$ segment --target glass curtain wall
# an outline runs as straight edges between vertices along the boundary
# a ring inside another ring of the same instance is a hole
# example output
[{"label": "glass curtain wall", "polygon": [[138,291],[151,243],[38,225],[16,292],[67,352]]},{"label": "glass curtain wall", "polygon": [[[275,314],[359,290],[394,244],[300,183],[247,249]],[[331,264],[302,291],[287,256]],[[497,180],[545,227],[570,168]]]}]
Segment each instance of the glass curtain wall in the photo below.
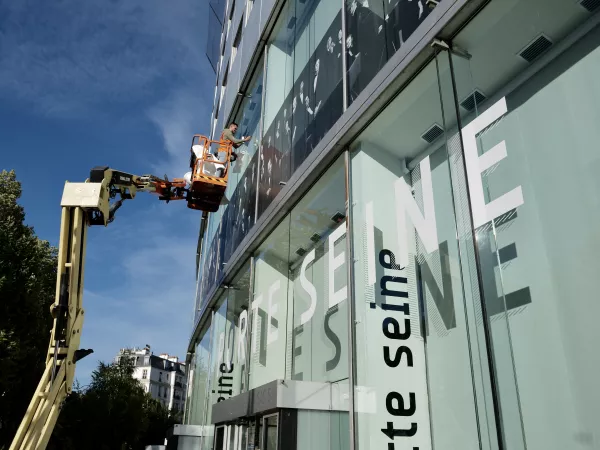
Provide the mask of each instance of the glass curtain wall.
[{"label": "glass curtain wall", "polygon": [[465,304],[472,301],[461,275],[459,246],[453,208],[452,184],[444,135],[444,114],[440,96],[436,62],[432,60],[363,133],[351,147],[351,189],[354,263],[356,367],[354,396],[356,443],[358,449],[394,447],[399,448],[478,449],[480,434],[474,390],[474,367],[470,355],[469,328]]},{"label": "glass curtain wall", "polygon": [[293,310],[293,334],[291,379],[308,381],[348,383],[348,295],[346,253],[345,169],[343,158],[339,158],[327,171],[318,182],[291,211],[290,217],[288,266],[289,270],[289,302]]},{"label": "glass curtain wall", "polygon": [[213,438],[211,425],[212,405],[247,391],[248,365],[247,357],[249,334],[249,321],[248,316],[250,285],[250,262],[247,262],[234,278],[228,288],[218,301],[209,325],[200,339],[193,362],[193,374],[191,394],[187,404],[186,423],[194,425],[206,425],[206,434],[202,439],[202,448],[212,448]]},{"label": "glass curtain wall", "polygon": [[259,63],[242,104],[236,120],[239,125],[238,136],[254,136],[249,143],[243,145],[237,150],[238,158],[231,166],[228,185],[224,200],[224,204],[217,212],[210,214],[209,222],[204,240],[203,261],[203,272],[199,278],[197,293],[200,309],[204,306],[203,302],[208,301],[207,296],[221,276],[224,262],[228,261],[231,256],[253,225],[255,220],[258,168],[259,155],[258,151],[262,112],[263,78],[262,63]]},{"label": "glass curtain wall", "polygon": [[361,135],[351,148],[351,193],[354,263],[356,366],[354,401],[357,449],[393,446],[445,449],[538,449],[595,448],[600,411],[595,380],[600,358],[594,348],[599,332],[592,322],[598,311],[591,273],[598,270],[595,254],[600,207],[595,171],[600,155],[596,150],[599,91],[600,29],[598,19],[577,2],[499,1],[491,1],[453,40],[453,54],[442,50]]},{"label": "glass curtain wall", "polygon": [[255,258],[254,297],[252,304],[252,343],[250,373],[250,388],[254,388],[278,378],[348,384],[348,297],[346,255],[344,160],[338,159],[261,246]]},{"label": "glass curtain wall", "polygon": [[[600,220],[600,200],[596,170],[600,165],[600,154],[597,150],[600,89],[600,30],[597,19],[584,7],[592,5],[558,1],[520,1],[510,2],[492,1],[454,40],[454,44],[469,52],[470,58],[451,56],[452,70],[441,74],[443,84],[455,86],[474,229],[480,281],[481,303],[476,310],[477,320],[486,323],[490,330],[488,344],[502,426],[499,435],[506,448],[560,449],[567,448],[595,448],[598,444],[597,424],[600,419],[600,396],[596,381],[600,360],[594,344],[600,337],[594,318],[600,313],[593,275],[600,269],[596,255],[600,249],[597,231]],[[492,33],[483,29],[493,22]]]},{"label": "glass curtain wall", "polygon": [[281,183],[285,183],[296,169],[306,158],[343,112],[343,93],[341,52],[335,50],[335,44],[341,35],[341,4],[325,0],[288,0],[282,10],[267,46],[267,61],[264,130],[260,168],[259,215],[263,213],[281,189]]},{"label": "glass curtain wall", "polygon": [[251,308],[251,331],[249,389],[255,388],[276,379],[286,379],[286,344],[288,340],[288,266],[287,261],[289,250],[289,215],[275,230],[261,246],[254,258],[254,279]]},{"label": "glass curtain wall", "polygon": [[211,340],[212,333],[209,325],[202,335],[199,342],[196,346],[194,358],[193,381],[192,379],[191,397],[188,401],[189,405],[189,409],[187,419],[187,424],[198,425],[206,425],[206,408],[207,392],[209,380],[210,362]]},{"label": "glass curtain wall", "polygon": [[[346,47],[348,90],[348,104],[352,103],[385,64],[404,44],[427,17],[431,10],[428,2],[421,0],[345,0],[346,20]],[[341,45],[342,36],[340,32],[337,44]]]}]

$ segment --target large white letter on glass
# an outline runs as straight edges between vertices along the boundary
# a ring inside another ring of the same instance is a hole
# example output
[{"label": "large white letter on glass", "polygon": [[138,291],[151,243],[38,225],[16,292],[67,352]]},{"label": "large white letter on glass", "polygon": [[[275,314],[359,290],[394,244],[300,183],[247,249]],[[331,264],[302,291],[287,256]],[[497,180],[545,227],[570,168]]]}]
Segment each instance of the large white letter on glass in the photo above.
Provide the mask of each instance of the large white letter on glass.
[{"label": "large white letter on glass", "polygon": [[403,267],[408,266],[408,253],[409,251],[407,239],[408,233],[406,219],[406,215],[408,215],[427,252],[430,253],[438,249],[438,244],[436,220],[434,206],[432,180],[429,157],[428,156],[420,162],[420,172],[423,196],[424,214],[422,214],[412,194],[410,187],[403,178],[398,179],[395,184],[396,200],[396,210],[398,230],[398,241],[400,248],[399,259],[398,263]]},{"label": "large white letter on glass", "polygon": [[308,310],[301,314],[300,319],[300,324],[303,325],[310,321],[313,316],[316,309],[317,299],[317,294],[315,286],[307,279],[306,275],[306,271],[309,264],[314,261],[316,253],[314,248],[304,259],[301,267],[300,278],[300,283],[302,287],[308,294],[310,298],[311,302]]},{"label": "large white letter on glass", "polygon": [[517,187],[487,204],[485,202],[481,173],[494,165],[507,156],[506,144],[504,140],[480,156],[478,155],[477,142],[476,138],[477,134],[504,115],[507,111],[506,99],[504,97],[462,129],[462,133],[466,166],[471,200],[474,225],[477,228],[495,218],[523,204],[524,202],[521,187]]},{"label": "large white letter on glass", "polygon": [[[258,336],[260,336],[260,331],[258,328],[258,310],[259,306],[262,302],[262,294],[257,296],[253,302],[251,306],[253,311],[252,316],[253,314],[253,324],[251,332],[252,334],[252,354],[256,353],[257,349],[257,344]],[[264,326],[264,324],[261,325]]]},{"label": "large white letter on glass", "polygon": [[280,286],[280,280],[277,280],[271,285],[269,289],[268,304],[268,315],[266,327],[267,331],[267,344],[274,342],[278,339],[278,328],[275,328],[275,331],[271,332],[272,323],[272,319],[277,313],[278,309],[278,305],[273,302],[274,293],[279,290]]},{"label": "large white letter on glass", "polygon": [[329,302],[328,307],[330,308],[347,299],[347,285],[335,292],[335,278],[334,280],[335,270],[343,265],[345,261],[345,251],[341,251],[339,255],[335,256],[335,244],[346,232],[346,228],[345,223],[341,225],[331,233],[328,239],[328,254]]},{"label": "large white letter on glass", "polygon": [[246,310],[243,310],[240,314],[238,321],[238,328],[239,332],[238,337],[238,342],[237,361],[241,364],[245,363],[245,348],[247,340],[247,324],[248,314]]}]

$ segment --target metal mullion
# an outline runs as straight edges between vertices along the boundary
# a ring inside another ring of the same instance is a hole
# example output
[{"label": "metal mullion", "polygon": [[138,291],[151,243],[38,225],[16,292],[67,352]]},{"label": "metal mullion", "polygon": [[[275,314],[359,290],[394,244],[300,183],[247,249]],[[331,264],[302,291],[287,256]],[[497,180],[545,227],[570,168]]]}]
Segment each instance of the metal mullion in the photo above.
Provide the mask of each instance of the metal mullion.
[{"label": "metal mullion", "polygon": [[252,345],[251,347],[253,327],[252,328],[253,321],[252,302],[254,297],[255,275],[255,259],[253,255],[250,259],[250,276],[248,300],[248,307],[247,322],[246,326],[247,330],[246,339],[246,384],[245,382],[246,392],[250,390],[249,383],[250,385],[251,361],[251,357]]},{"label": "metal mullion", "polygon": [[[493,358],[493,348],[492,335],[486,303],[479,250],[476,239],[476,230],[473,217],[469,182],[465,184],[466,194],[466,199],[469,211],[469,223],[474,254],[480,302],[482,310],[484,335],[486,346],[486,353],[491,387],[492,401],[495,418],[496,435],[498,440],[498,445],[501,450],[506,448],[505,440],[503,431],[501,410],[498,387],[498,383],[495,364]],[[462,131],[462,124],[458,102],[458,97],[454,66],[451,53],[447,52],[449,63],[453,94],[454,105],[458,129]],[[466,159],[464,153],[464,144],[461,132],[459,133],[460,145],[462,156],[463,172],[467,174]]]},{"label": "metal mullion", "polygon": [[342,41],[341,45],[342,51],[342,71],[343,93],[343,111],[346,111],[348,106],[348,89],[347,66],[347,60],[346,37],[346,15],[345,0],[341,0],[341,15]]},{"label": "metal mullion", "polygon": [[267,80],[267,65],[268,51],[267,44],[264,49],[263,54],[263,65],[262,84],[263,88],[261,100],[261,113],[259,129],[259,135],[260,141],[258,151],[256,174],[257,178],[256,183],[255,204],[254,225],[258,219],[259,196],[260,190],[260,164],[262,152],[263,142],[264,125],[265,105],[267,92],[267,88],[266,84]]},{"label": "metal mullion", "polygon": [[355,350],[356,346],[355,327],[355,293],[353,281],[354,281],[354,249],[352,233],[352,207],[351,184],[351,166],[350,153],[347,148],[344,153],[345,166],[346,208],[346,250],[347,254],[348,304],[348,316],[349,366],[349,421],[350,445],[349,450],[353,450],[356,448],[355,421],[355,395],[356,369],[355,365],[356,359]]}]

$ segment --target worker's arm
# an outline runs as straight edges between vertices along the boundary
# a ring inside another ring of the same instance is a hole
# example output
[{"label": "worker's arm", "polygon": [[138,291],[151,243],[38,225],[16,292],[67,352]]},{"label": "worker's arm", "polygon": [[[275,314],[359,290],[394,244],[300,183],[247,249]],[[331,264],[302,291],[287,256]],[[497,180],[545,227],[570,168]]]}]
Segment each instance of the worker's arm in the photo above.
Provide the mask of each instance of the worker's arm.
[{"label": "worker's arm", "polygon": [[242,143],[247,142],[251,139],[251,136],[248,136],[242,139],[235,138],[231,130],[227,129],[226,128],[223,132],[223,138],[232,142],[233,146],[237,149]]}]

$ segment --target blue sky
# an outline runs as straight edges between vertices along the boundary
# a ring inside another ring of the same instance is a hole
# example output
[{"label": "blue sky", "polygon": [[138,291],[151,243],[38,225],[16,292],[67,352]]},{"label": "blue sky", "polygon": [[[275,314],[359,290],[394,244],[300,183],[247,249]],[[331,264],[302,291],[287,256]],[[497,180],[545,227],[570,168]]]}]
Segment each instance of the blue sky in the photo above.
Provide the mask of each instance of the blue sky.
[{"label": "blue sky", "polygon": [[[107,165],[130,173],[180,177],[186,172],[192,134],[208,132],[215,76],[205,56],[208,0],[65,0],[47,1],[0,1],[0,169],[15,169],[23,187],[22,203],[28,224],[33,226],[38,236],[56,245],[60,226],[60,199],[65,181],[85,181],[92,166]],[[181,202],[163,203],[152,195],[140,194],[133,202],[125,203],[109,228],[92,227],[88,236],[84,304],[86,316],[81,347],[96,351],[78,364],[77,379],[85,385],[98,360],[111,360],[120,347],[151,345],[155,354],[166,352],[184,358],[193,318],[195,287],[195,257],[200,215]]]}]

